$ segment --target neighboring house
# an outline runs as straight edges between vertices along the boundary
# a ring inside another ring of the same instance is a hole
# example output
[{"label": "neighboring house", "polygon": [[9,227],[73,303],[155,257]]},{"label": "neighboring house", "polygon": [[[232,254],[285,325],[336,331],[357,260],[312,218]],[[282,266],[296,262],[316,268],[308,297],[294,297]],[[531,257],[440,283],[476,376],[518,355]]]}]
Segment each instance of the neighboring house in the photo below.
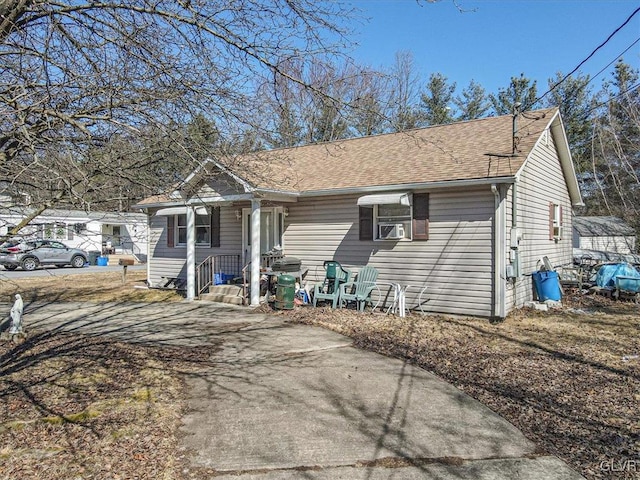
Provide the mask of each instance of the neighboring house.
[{"label": "neighboring house", "polygon": [[[118,253],[135,255],[140,261],[146,261],[147,249],[147,216],[141,213],[89,212],[74,210],[68,210],[48,209],[33,219],[30,223],[18,233],[18,237],[53,239],[62,241],[69,246],[83,249],[87,251],[97,251],[103,253]],[[20,223],[29,213],[29,209],[25,207],[5,207],[0,209],[0,235],[6,235],[12,228]]]},{"label": "neighboring house", "polygon": [[629,254],[636,253],[636,237],[635,230],[618,217],[608,216],[576,216],[573,220],[573,247],[581,249],[603,251],[624,254]]},{"label": "neighboring house", "polygon": [[323,261],[333,259],[352,269],[369,264],[379,269],[381,289],[394,282],[406,287],[407,307],[416,307],[420,291],[424,290],[424,311],[500,318],[532,298],[531,274],[545,255],[554,265],[572,262],[571,223],[573,206],[582,203],[562,120],[556,108],[510,116],[494,117],[409,131],[264,152],[233,158],[208,160],[173,193],[146,199],[137,206],[149,215],[150,232],[148,274],[151,285],[160,285],[167,276],[186,279],[188,298],[196,298],[196,266],[210,256],[238,256],[251,274],[251,305],[259,304],[260,256],[275,249],[300,260],[309,270],[306,280],[313,282],[324,279]]}]

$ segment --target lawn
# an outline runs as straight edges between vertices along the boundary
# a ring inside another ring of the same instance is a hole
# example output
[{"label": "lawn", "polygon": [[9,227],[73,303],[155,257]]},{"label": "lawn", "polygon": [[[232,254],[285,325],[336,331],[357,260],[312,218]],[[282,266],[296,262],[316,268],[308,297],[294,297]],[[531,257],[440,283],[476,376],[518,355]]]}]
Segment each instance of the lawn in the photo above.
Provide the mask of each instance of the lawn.
[{"label": "lawn", "polygon": [[[544,452],[559,456],[587,478],[639,478],[640,462],[640,359],[640,305],[593,296],[566,299],[564,309],[542,313],[523,309],[499,324],[472,318],[415,315],[404,318],[369,313],[304,307],[276,313],[287,321],[318,325],[351,336],[357,346],[413,362],[449,381],[513,423]],[[186,401],[184,375],[202,367],[198,360],[206,356],[196,349],[143,347],[94,337],[31,331],[27,342],[19,345],[0,343],[0,478],[95,479],[139,478],[182,479],[182,459],[177,452],[177,430]],[[182,298],[172,292],[139,289],[145,272],[131,273],[124,287],[119,274],[76,275],[54,279],[34,279],[0,283],[0,297],[7,300],[19,290],[27,301],[174,301]]]}]

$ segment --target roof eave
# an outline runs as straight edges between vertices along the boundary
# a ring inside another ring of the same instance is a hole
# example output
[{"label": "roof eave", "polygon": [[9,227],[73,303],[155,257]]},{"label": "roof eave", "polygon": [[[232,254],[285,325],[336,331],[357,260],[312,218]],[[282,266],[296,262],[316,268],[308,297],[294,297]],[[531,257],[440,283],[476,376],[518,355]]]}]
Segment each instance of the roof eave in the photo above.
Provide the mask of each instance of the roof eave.
[{"label": "roof eave", "polygon": [[504,177],[487,177],[476,179],[452,180],[447,181],[425,182],[419,182],[407,184],[397,184],[361,187],[350,187],[338,189],[331,189],[307,191],[300,192],[300,197],[332,196],[337,195],[358,194],[376,192],[386,192],[402,190],[424,190],[444,188],[451,188],[475,186],[481,186],[495,184],[511,184],[515,182],[515,176],[506,176]]}]

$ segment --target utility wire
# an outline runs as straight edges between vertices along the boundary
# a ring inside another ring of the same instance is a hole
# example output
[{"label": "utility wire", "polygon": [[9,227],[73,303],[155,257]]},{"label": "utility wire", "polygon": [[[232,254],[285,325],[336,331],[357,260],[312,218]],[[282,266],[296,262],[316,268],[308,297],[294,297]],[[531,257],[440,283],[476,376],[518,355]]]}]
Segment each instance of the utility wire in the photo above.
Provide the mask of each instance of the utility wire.
[{"label": "utility wire", "polygon": [[540,101],[565,81],[583,65],[590,59],[594,56],[596,52],[606,45],[621,29],[625,27],[638,12],[640,12],[640,7],[638,7],[627,19],[608,36],[606,40],[599,45],[583,60],[570,72],[561,79],[542,95],[535,100],[531,104],[524,106],[523,111],[529,108],[533,105]]},{"label": "utility wire", "polygon": [[636,90],[640,88],[640,83],[637,83],[626,90],[618,93],[617,95],[607,99],[607,100],[593,106],[588,110],[585,113],[587,116],[597,109],[606,105],[610,102],[619,98],[626,94],[631,93]]}]

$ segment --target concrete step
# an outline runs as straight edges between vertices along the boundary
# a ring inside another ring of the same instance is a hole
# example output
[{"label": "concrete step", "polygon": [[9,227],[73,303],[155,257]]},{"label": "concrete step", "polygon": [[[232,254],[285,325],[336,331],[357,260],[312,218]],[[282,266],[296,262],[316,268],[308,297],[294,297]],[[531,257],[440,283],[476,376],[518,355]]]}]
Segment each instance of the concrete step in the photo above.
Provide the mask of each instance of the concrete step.
[{"label": "concrete step", "polygon": [[209,287],[209,293],[226,295],[237,296],[242,296],[242,285],[229,285],[223,284],[221,285],[214,285]]},{"label": "concrete step", "polygon": [[243,305],[242,286],[234,285],[216,285],[209,288],[209,292],[201,295],[200,298],[203,300],[239,305]]}]

